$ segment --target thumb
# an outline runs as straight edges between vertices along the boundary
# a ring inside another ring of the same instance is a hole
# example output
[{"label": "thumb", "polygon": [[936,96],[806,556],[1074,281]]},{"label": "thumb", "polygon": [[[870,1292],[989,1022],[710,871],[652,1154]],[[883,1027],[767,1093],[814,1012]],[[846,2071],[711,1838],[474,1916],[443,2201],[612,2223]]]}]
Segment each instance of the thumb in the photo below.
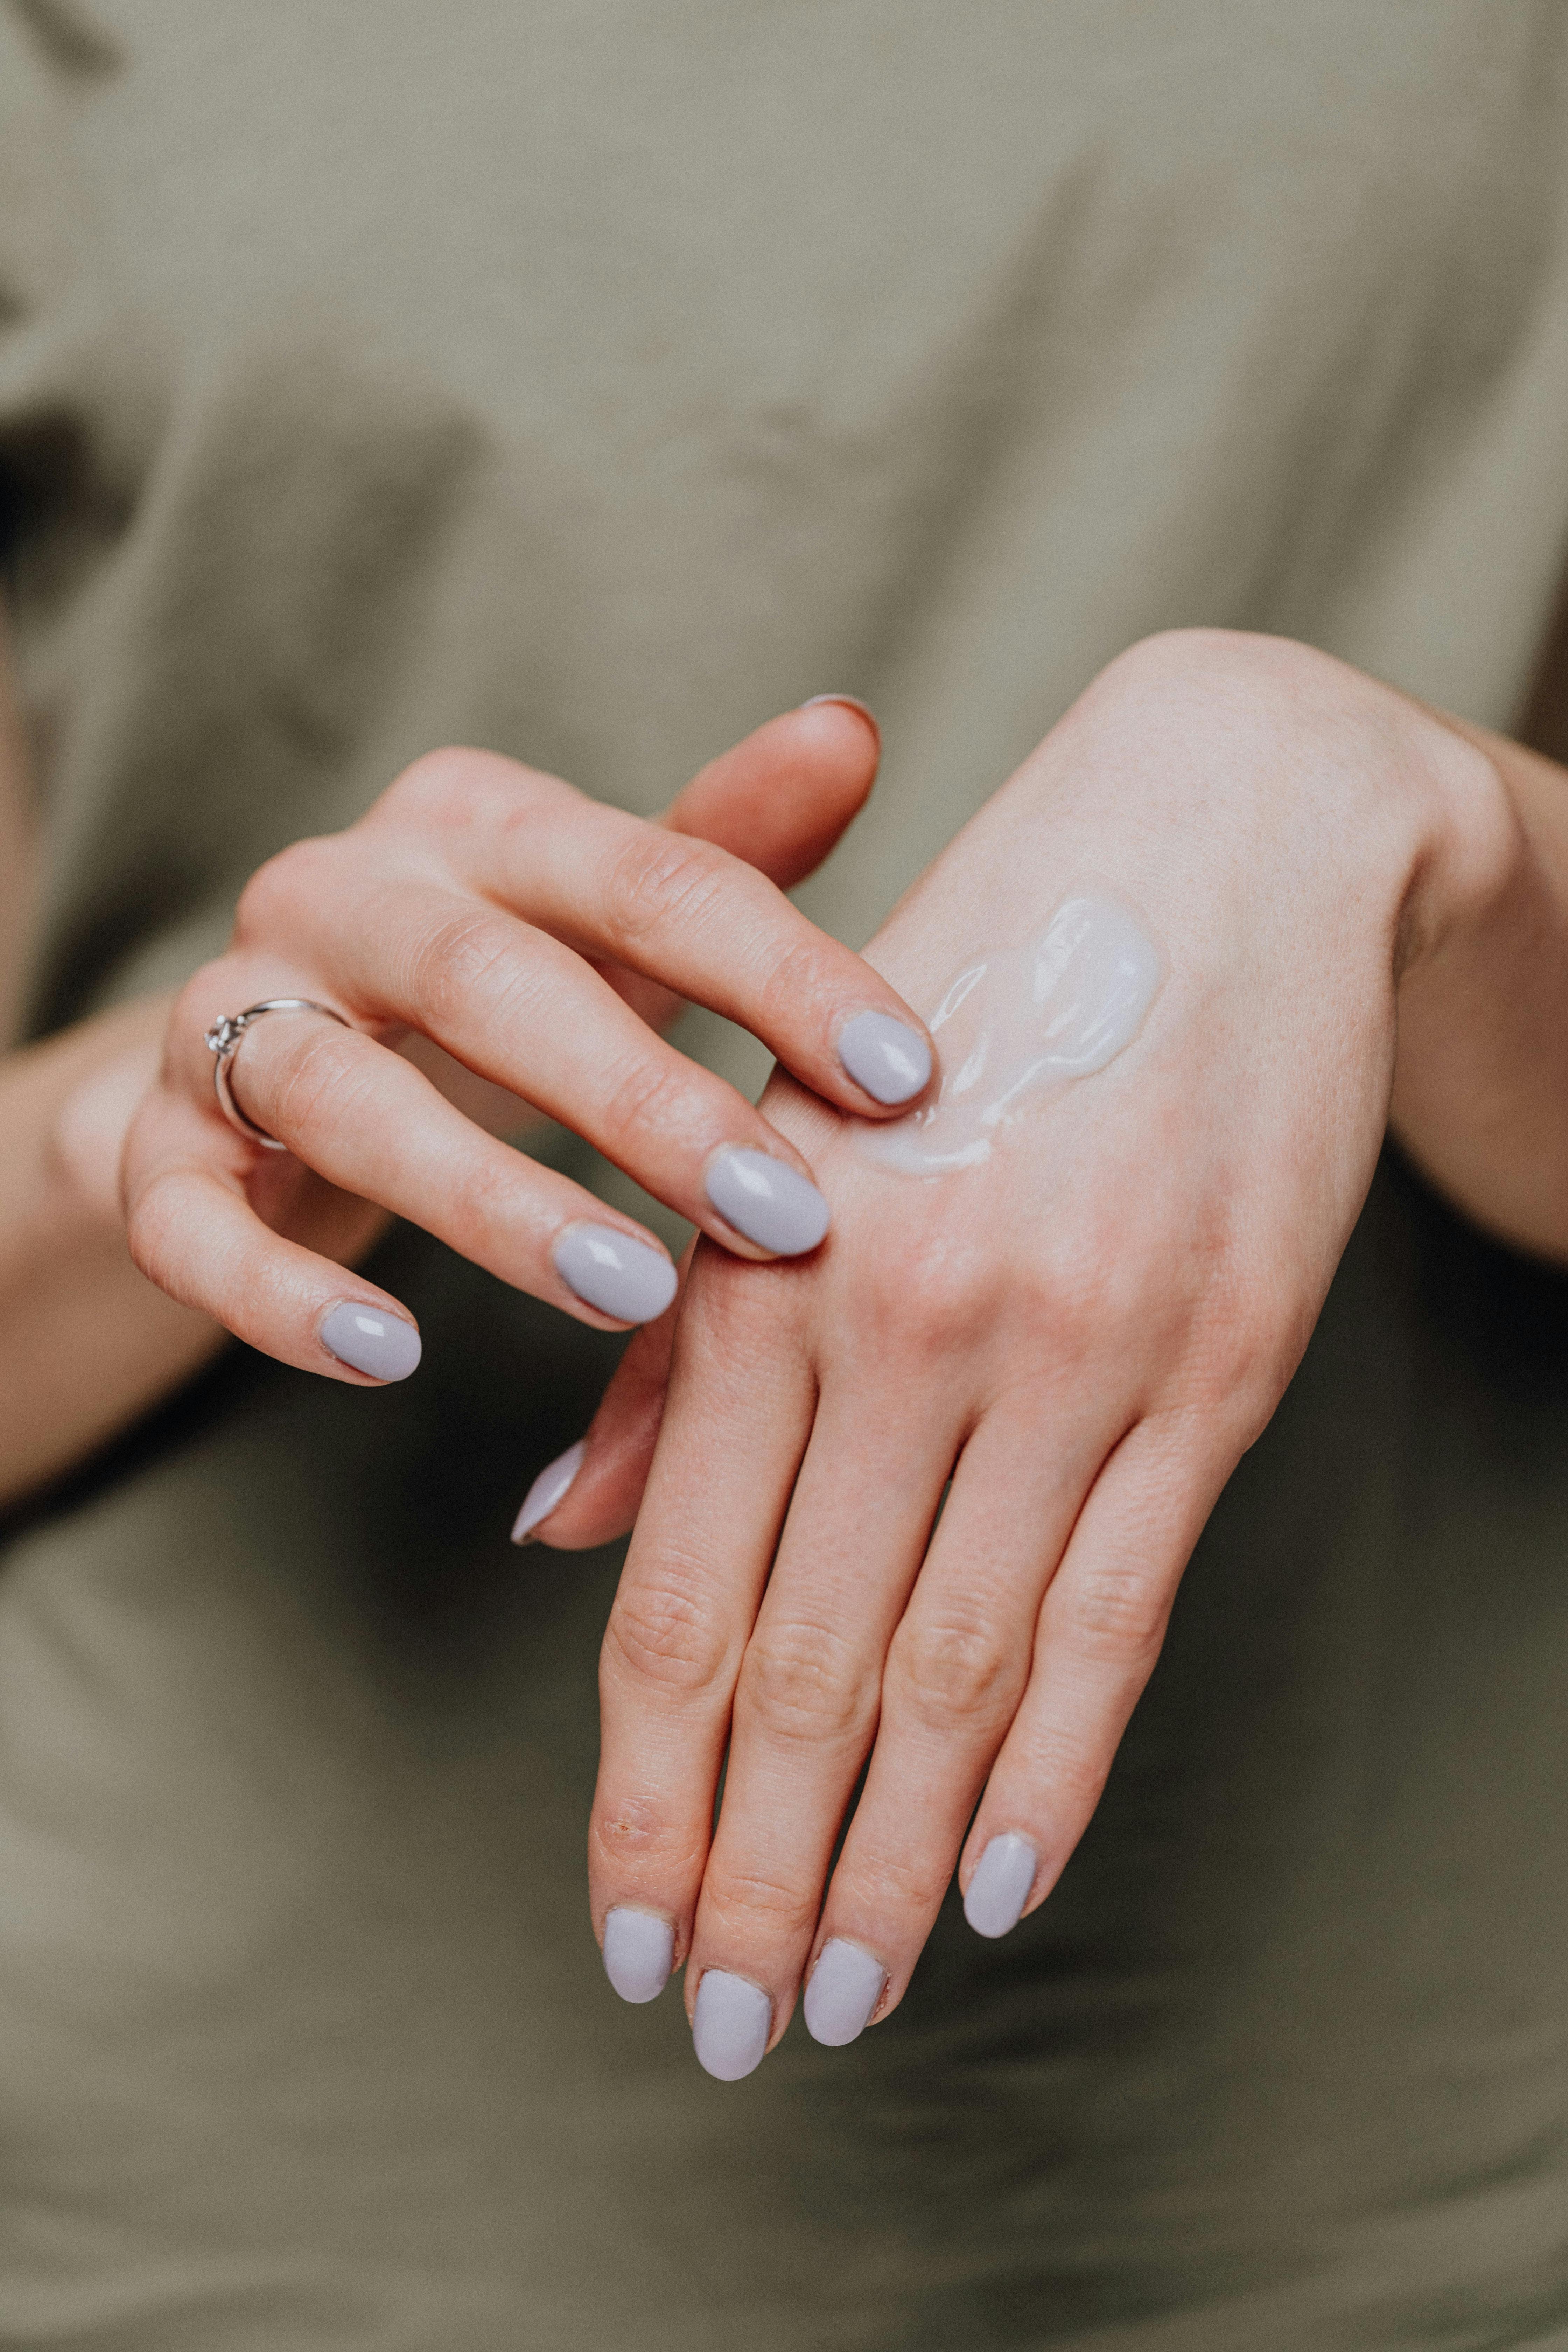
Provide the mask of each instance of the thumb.
[{"label": "thumb", "polygon": [[699,772],[665,814],[663,821],[672,831],[709,840],[762,871],[781,888],[791,888],[820,865],[868,799],[879,767],[880,740],[876,720],[866,706],[848,697],[824,696],[769,721]]},{"label": "thumb", "polygon": [[[703,768],[665,812],[662,822],[672,831],[711,842],[760,870],[781,888],[788,889],[819,866],[864,803],[875,780],[881,748],[876,721],[865,706],[847,697],[824,697],[771,720]],[[680,1000],[658,984],[612,961],[598,967],[624,999],[653,1027],[665,1027],[680,1010]]]},{"label": "thumb", "polygon": [[[661,1317],[634,1332],[584,1438],[538,1475],[520,1511],[512,1540],[521,1545],[540,1540],[552,1548],[574,1550],[598,1547],[630,1530],[639,1507],[662,1419],[679,1298]],[[682,1285],[690,1259],[689,1248],[681,1263]]]}]

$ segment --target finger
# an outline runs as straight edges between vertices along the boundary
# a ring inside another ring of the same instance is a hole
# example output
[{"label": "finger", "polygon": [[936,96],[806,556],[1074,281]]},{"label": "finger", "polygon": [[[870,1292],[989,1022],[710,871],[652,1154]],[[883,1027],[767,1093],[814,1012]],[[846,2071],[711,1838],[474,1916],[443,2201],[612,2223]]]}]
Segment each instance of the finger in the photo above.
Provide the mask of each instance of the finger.
[{"label": "finger", "polygon": [[772,2042],[784,2032],[816,1928],[834,1842],[877,1727],[884,1655],[924,1552],[963,1428],[951,1398],[933,1396],[923,1412],[868,1413],[863,1397],[845,1391],[820,1404],[767,1591],[745,1652],[736,1694],[721,1817],[704,1876],[687,1978],[700,2059],[712,2070],[733,2055],[706,2013],[702,1989],[711,1969],[762,1991],[769,2004]]},{"label": "finger", "polygon": [[965,1847],[960,1874],[970,1924],[985,1936],[1000,1936],[1045,1900],[1094,1812],[1129,1718],[1158,1657],[1181,1575],[1241,1449],[1217,1449],[1214,1433],[1194,1431],[1188,1415],[1146,1420],[1124,1441],[1094,1488],[1040,1612],[1028,1687],[994,1767]]},{"label": "finger", "polygon": [[[712,843],[671,832],[558,787],[526,799],[509,824],[473,825],[461,835],[456,868],[470,886],[594,956],[608,956],[747,1027],[814,1091],[843,1108],[868,1118],[908,1107],[928,1086],[935,1062],[925,1025],[868,963],[812,924],[763,874]],[[813,724],[837,727],[842,722],[824,707]]]},{"label": "finger", "polygon": [[[542,1542],[555,1549],[580,1549],[604,1545],[631,1528],[640,1506],[663,1417],[679,1300],[679,1295],[666,1313],[633,1334],[584,1437],[538,1475],[524,1499],[513,1529],[514,1543]],[[678,1270],[683,1280],[690,1261],[689,1251]]]},{"label": "finger", "polygon": [[[574,950],[502,910],[425,883],[399,878],[362,886],[359,921],[343,928],[328,919],[330,902],[318,888],[294,895],[288,908],[294,968],[314,975],[299,992],[342,1007],[364,1025],[416,1028],[468,1067],[580,1133],[647,1190],[730,1248],[749,1255],[795,1255],[817,1247],[828,1225],[828,1209],[799,1152],[736,1090],[658,1038]],[[245,973],[258,996],[278,992],[277,966],[242,952],[196,975],[175,1017],[185,1079],[195,1092],[205,1091],[201,1023],[230,1004]],[[259,1023],[240,1049],[247,1070],[252,1042],[288,1053],[271,1021]]]},{"label": "finger", "polygon": [[489,1136],[457,1111],[411,1063],[357,1031],[319,1016],[292,1013],[265,1018],[246,1033],[229,1065],[230,1091],[245,1116],[330,1183],[414,1223],[499,1278],[595,1326],[636,1324],[663,1313],[675,1295],[677,1271],[654,1234],[606,1207],[585,1189]]},{"label": "finger", "polygon": [[877,721],[865,705],[848,697],[825,696],[766,723],[699,772],[667,811],[661,822],[674,833],[709,841],[757,869],[780,888],[788,890],[816,869],[863,805],[875,782],[881,744]]},{"label": "finger", "polygon": [[[825,696],[770,721],[700,771],[658,821],[669,831],[710,842],[759,870],[782,889],[788,890],[817,868],[863,805],[876,777],[880,737],[872,712],[852,697]],[[650,1026],[667,1026],[684,1003],[679,994],[608,958],[599,964],[609,982]]]},{"label": "finger", "polygon": [[244,1167],[251,1153],[237,1135],[228,1150],[201,1111],[183,1095],[161,1087],[142,1101],[127,1139],[122,1177],[131,1255],[144,1275],[179,1301],[204,1311],[245,1341],[289,1364],[357,1386],[382,1385],[403,1379],[416,1370],[422,1349],[416,1325],[405,1307],[378,1286],[269,1230],[245,1197]]},{"label": "finger", "polygon": [[[721,1255],[699,1250],[678,1332],[666,1421],[604,1643],[600,1675],[602,1748],[589,1841],[592,1910],[612,1981],[624,1990],[620,1956],[650,1917],[669,1929],[667,1969],[684,1955],[710,1842],[715,1797],[737,1675],[813,1417],[814,1388],[787,1308],[774,1301],[772,1274],[759,1311],[756,1274]],[[796,1270],[780,1268],[786,1286]]]},{"label": "finger", "polygon": [[[806,1993],[806,2023],[819,2040],[850,2040],[873,2015],[887,2015],[901,1998],[945,1894],[975,1799],[1024,1693],[1039,1602],[1110,1442],[1102,1422],[1063,1414],[1054,1442],[1042,1444],[1038,1412],[1000,1408],[987,1416],[965,1446],[931,1549],[888,1652],[876,1751],[823,1910]],[[856,2014],[856,2000],[875,1990],[873,2006]]]}]

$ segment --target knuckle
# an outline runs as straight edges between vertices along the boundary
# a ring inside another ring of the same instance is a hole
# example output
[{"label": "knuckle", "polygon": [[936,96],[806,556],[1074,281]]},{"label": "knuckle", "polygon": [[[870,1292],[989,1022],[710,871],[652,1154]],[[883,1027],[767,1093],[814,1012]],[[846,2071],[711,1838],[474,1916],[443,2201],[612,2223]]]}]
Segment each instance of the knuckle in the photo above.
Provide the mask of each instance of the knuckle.
[{"label": "knuckle", "polygon": [[483,906],[463,901],[450,911],[433,918],[412,951],[409,982],[412,1000],[433,1028],[447,1028],[479,1007],[492,1019],[504,1007],[513,1007],[527,987],[526,970],[517,955],[517,928],[508,918]]},{"label": "knuckle", "polygon": [[1027,1786],[1047,1795],[1053,1816],[1063,1821],[1087,1822],[1098,1803],[1108,1779],[1114,1752],[1113,1738],[1091,1745],[1079,1733],[1065,1727],[1041,1727],[1027,1746]]},{"label": "knuckle", "polygon": [[624,1139],[648,1132],[669,1136],[690,1126],[693,1102],[706,1086],[703,1077],[680,1057],[655,1045],[637,1052],[620,1070],[605,1075],[605,1115],[609,1131]]},{"label": "knuckle", "polygon": [[748,1928],[761,1927],[782,1940],[807,1934],[816,1926],[818,1906],[815,1889],[753,1869],[734,1866],[717,1854],[710,1862],[703,1890],[705,1936],[714,1927],[731,1932],[743,1922]]},{"label": "knuckle", "polygon": [[1082,1231],[1065,1238],[1040,1269],[1029,1291],[1026,1306],[1049,1346],[1053,1361],[1069,1371],[1103,1360],[1119,1337],[1147,1323],[1148,1303],[1142,1268],[1106,1235]]},{"label": "knuckle", "polygon": [[759,1631],[747,1651],[737,1693],[737,1719],[767,1739],[780,1744],[840,1742],[862,1738],[868,1730],[876,1707],[875,1684],[844,1635],[820,1622],[798,1617]]},{"label": "knuckle", "polygon": [[658,1580],[639,1580],[618,1593],[606,1629],[601,1671],[608,1682],[629,1679],[682,1697],[700,1696],[722,1686],[730,1659],[729,1643],[695,1582],[667,1568]]},{"label": "knuckle", "polygon": [[1162,1643],[1173,1596],[1165,1582],[1141,1565],[1100,1560],[1069,1580],[1062,1591],[1059,1621],[1077,1654],[1113,1665],[1146,1669],[1152,1666]]},{"label": "knuckle", "polygon": [[372,822],[384,815],[445,828],[471,823],[495,790],[495,757],[465,746],[447,745],[424,753],[401,772],[383,793],[368,814]]},{"label": "knuckle", "polygon": [[638,944],[671,929],[690,934],[701,929],[712,907],[727,887],[733,887],[736,862],[710,844],[649,826],[639,830],[612,859],[604,879],[604,903],[610,937],[621,944]]},{"label": "knuckle", "polygon": [[[295,1034],[279,1034],[270,1041],[276,1056],[268,1094],[268,1111],[274,1124],[303,1141],[321,1142],[338,1131],[363,1132],[374,1124],[374,1093],[368,1064],[343,1032],[334,1027],[302,1023],[289,1025]],[[253,1051],[258,1039],[248,1040]]]},{"label": "knuckle", "polygon": [[764,993],[770,1007],[798,1018],[802,1008],[808,1008],[832,994],[836,977],[836,952],[807,929],[803,935],[786,901],[784,932],[767,961]]},{"label": "knuckle", "polygon": [[689,1829],[659,1804],[647,1798],[622,1794],[596,1806],[591,1823],[591,1843],[598,1859],[611,1874],[634,1868],[647,1869],[649,1865],[676,1872],[701,1866],[701,1850],[694,1848]]},{"label": "knuckle", "polygon": [[834,1880],[834,1897],[851,1915],[881,1919],[894,1915],[915,1921],[934,1916],[945,1896],[952,1874],[951,1856],[944,1851],[894,1847],[879,1843],[861,1844],[858,1851],[847,1853]]},{"label": "knuckle", "polygon": [[236,908],[235,939],[241,945],[253,945],[281,933],[289,933],[311,904],[337,887],[338,835],[320,835],[298,839],[274,855],[251,875],[242,891]]},{"label": "knuckle", "polygon": [[995,1324],[997,1274],[973,1236],[949,1217],[919,1213],[915,1215],[874,1235],[847,1273],[852,1294],[846,1325],[872,1361],[891,1356],[927,1371],[971,1347]]},{"label": "knuckle", "polygon": [[889,1651],[887,1696],[889,1706],[903,1719],[941,1735],[993,1731],[1012,1718],[1021,1691],[1025,1661],[1011,1657],[994,1625],[977,1613],[950,1608],[939,1613],[906,1619]]},{"label": "knuckle", "polygon": [[1244,1433],[1247,1444],[1260,1433],[1278,1404],[1305,1349],[1312,1320],[1307,1310],[1268,1323],[1249,1309],[1233,1305],[1210,1313],[1187,1366],[1185,1386],[1195,1402]]}]

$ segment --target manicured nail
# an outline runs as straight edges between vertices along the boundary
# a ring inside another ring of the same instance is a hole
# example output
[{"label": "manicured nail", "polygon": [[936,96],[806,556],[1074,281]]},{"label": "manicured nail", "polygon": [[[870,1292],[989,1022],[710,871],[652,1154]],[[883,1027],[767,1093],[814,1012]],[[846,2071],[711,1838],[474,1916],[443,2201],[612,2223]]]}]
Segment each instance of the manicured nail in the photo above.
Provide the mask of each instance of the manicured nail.
[{"label": "manicured nail", "polygon": [[985,1847],[964,1897],[964,1915],[972,1928],[986,1937],[998,1937],[1009,1932],[1017,1923],[1033,1886],[1038,1865],[1036,1849],[1026,1839],[1016,1833],[1005,1833],[993,1838]]},{"label": "manicured nail", "polygon": [[838,1038],[838,1054],[842,1066],[855,1083],[883,1106],[904,1103],[923,1091],[930,1082],[933,1066],[931,1048],[920,1033],[885,1013],[868,1010],[848,1021]]},{"label": "manicured nail", "polygon": [[606,1914],[602,1958],[608,1980],[623,2000],[635,2004],[650,2001],[662,1991],[670,1976],[674,1951],[674,1930],[669,1922],[655,1915],[628,1907],[616,1907]]},{"label": "manicured nail", "polygon": [[580,1440],[550,1464],[538,1475],[528,1491],[511,1531],[511,1541],[519,1546],[531,1541],[534,1530],[564,1498],[581,1467],[585,1450],[585,1440]]},{"label": "manicured nail", "polygon": [[829,1212],[826,1200],[815,1185],[786,1164],[753,1149],[731,1148],[721,1152],[707,1170],[706,1191],[710,1204],[738,1231],[759,1246],[786,1257],[816,1249],[828,1230]]},{"label": "manicured nail", "polygon": [[416,1368],[423,1353],[420,1334],[412,1323],[359,1301],[343,1301],[329,1309],[317,1328],[323,1346],[338,1360],[384,1382],[405,1380]]},{"label": "manicured nail", "polygon": [[807,709],[828,703],[839,704],[853,709],[867,719],[879,737],[879,728],[874,713],[861,698],[846,693],[830,692],[813,696],[801,705],[800,709]]},{"label": "manicured nail", "polygon": [[771,2004],[764,1991],[748,1980],[724,1970],[708,1969],[700,1982],[694,2011],[693,2030],[695,2052],[700,2064],[711,2075],[721,2081],[736,2081],[748,2075],[759,2065],[766,2049],[771,2023]]},{"label": "manicured nail", "polygon": [[627,1323],[641,1324],[656,1318],[669,1306],[679,1286],[676,1266],[662,1252],[616,1229],[585,1223],[570,1226],[558,1239],[552,1253],[554,1265],[570,1288],[585,1303]]},{"label": "manicured nail", "polygon": [[807,2029],[819,2044],[842,2047],[855,2040],[866,2027],[882,1994],[887,1977],[881,1964],[858,1945],[836,1937],[824,1947],[805,1990],[803,2010]]}]

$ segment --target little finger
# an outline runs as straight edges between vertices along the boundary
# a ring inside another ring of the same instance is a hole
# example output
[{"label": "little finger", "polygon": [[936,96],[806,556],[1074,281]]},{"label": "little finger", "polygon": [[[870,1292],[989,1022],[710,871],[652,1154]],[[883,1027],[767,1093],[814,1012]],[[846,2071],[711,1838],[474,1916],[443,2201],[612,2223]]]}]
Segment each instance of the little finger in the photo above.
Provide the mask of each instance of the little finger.
[{"label": "little finger", "polygon": [[142,1272],[174,1298],[206,1314],[248,1344],[285,1363],[356,1385],[403,1380],[416,1369],[422,1349],[417,1327],[406,1309],[378,1286],[268,1228],[246,1198],[243,1170],[255,1152],[183,1096],[158,1087],[143,1102],[131,1125],[121,1167],[130,1255]]},{"label": "little finger", "polygon": [[1184,1416],[1144,1421],[1124,1440],[1094,1487],[1040,1611],[1028,1686],[992,1771],[965,1846],[960,1874],[969,1922],[982,1936],[1000,1937],[1045,1900],[1094,1813],[1125,1727],[1157,1660],[1179,1580],[1237,1458],[1194,1440]]}]

